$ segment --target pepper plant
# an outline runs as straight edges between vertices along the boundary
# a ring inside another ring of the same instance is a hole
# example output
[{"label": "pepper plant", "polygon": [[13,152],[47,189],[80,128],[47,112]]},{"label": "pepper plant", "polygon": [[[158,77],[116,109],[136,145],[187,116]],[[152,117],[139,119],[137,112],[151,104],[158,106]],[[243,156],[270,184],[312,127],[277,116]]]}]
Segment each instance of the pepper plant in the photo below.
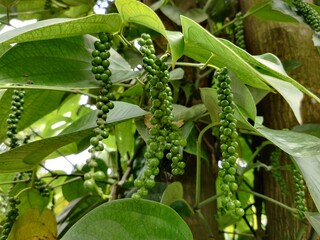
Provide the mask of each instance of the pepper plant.
[{"label": "pepper plant", "polygon": [[[40,1],[32,4],[26,0],[14,1],[2,1],[0,6],[1,28],[10,24],[10,18],[37,19],[35,23],[0,34],[0,157],[1,239],[20,240],[35,238],[44,239],[205,239],[213,238],[255,239],[259,226],[267,227],[268,216],[263,208],[260,216],[256,211],[256,198],[281,206],[320,233],[320,167],[320,125],[303,125],[300,108],[303,95],[309,96],[319,105],[320,98],[287,74],[286,68],[279,58],[270,52],[257,56],[246,51],[244,21],[250,16],[308,24],[316,31],[319,24],[319,7],[295,0],[269,1],[255,5],[246,12],[239,13],[235,0],[227,6],[221,1],[208,1],[203,8],[182,9],[167,0],[146,4],[135,0],[97,1]],[[281,94],[291,108],[300,126],[293,129],[272,129],[265,126],[263,119],[257,112],[257,104],[268,94]],[[294,202],[280,202],[254,190],[255,169],[263,169],[273,176],[286,194],[289,188],[295,190]],[[67,172],[59,160],[54,161],[61,170],[51,170],[46,163],[59,156],[67,159],[73,154],[80,164],[72,165],[72,172]],[[213,179],[211,196],[204,194],[204,169],[210,170]],[[288,186],[281,171],[291,171],[295,186]],[[307,209],[305,184],[310,193],[316,209]],[[205,230],[199,238],[193,221],[198,221]],[[100,5],[100,11],[107,2],[106,13],[96,14],[92,11]],[[292,166],[283,165],[281,160],[285,155],[292,160]],[[270,163],[260,161],[261,155],[270,159]],[[81,159],[84,152],[89,153],[89,158]],[[208,206],[213,207],[214,213],[207,212]],[[191,187],[185,182],[192,178]],[[317,45],[317,32],[313,38]]]}]

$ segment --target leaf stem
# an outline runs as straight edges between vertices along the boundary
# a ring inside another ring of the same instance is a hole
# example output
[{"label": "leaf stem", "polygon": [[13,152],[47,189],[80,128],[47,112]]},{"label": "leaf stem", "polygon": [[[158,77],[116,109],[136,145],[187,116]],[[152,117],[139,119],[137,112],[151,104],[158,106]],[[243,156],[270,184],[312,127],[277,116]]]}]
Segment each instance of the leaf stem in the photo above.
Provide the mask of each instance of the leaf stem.
[{"label": "leaf stem", "polygon": [[64,183],[56,185],[57,186],[53,186],[50,188],[54,189],[62,186],[69,183],[82,179],[82,177],[76,177],[74,178],[73,178],[64,182]]},{"label": "leaf stem", "polygon": [[14,181],[0,182],[0,185],[6,185],[20,183],[25,183],[30,181],[30,179],[27,179],[23,180],[18,180]]},{"label": "leaf stem", "polygon": [[210,197],[207,199],[199,203],[199,206],[200,208],[212,202],[217,200],[219,197],[223,195],[222,191],[221,193],[215,195],[211,197]]},{"label": "leaf stem", "polygon": [[267,6],[269,4],[264,4],[262,5],[254,10],[254,11],[249,12],[249,10],[245,15],[244,13],[243,18],[249,17],[250,16],[254,14]]},{"label": "leaf stem", "polygon": [[262,149],[268,145],[274,144],[272,142],[268,141],[264,141],[260,146],[259,145],[253,154],[252,154],[249,160],[249,162],[253,162],[253,161]]},{"label": "leaf stem", "polygon": [[[206,66],[208,66],[215,69],[219,69],[220,68],[216,66],[211,64],[203,63],[196,63],[180,62],[176,62],[175,65],[178,66],[182,66],[193,67],[202,68]],[[174,63],[170,62],[166,62],[166,64],[172,65]],[[211,58],[212,57],[208,58],[211,59]]]},{"label": "leaf stem", "polygon": [[0,89],[29,89],[46,90],[59,91],[66,92],[70,92],[72,93],[86,95],[93,98],[96,98],[97,96],[93,94],[89,93],[86,92],[79,89],[68,89],[60,87],[54,87],[35,85],[9,85],[7,86],[0,86]]},{"label": "leaf stem", "polygon": [[32,188],[35,188],[35,183],[37,170],[35,167],[32,171],[31,184]]},{"label": "leaf stem", "polygon": [[10,16],[9,7],[6,7],[6,15],[8,23],[9,26],[10,24]]},{"label": "leaf stem", "polygon": [[255,192],[256,191],[247,190],[240,188],[239,187],[239,191],[246,192],[254,195],[258,197],[273,203],[295,214],[297,214],[297,209],[293,208],[290,207],[274,199],[259,193]]},{"label": "leaf stem", "polygon": [[212,123],[208,125],[203,129],[201,131],[199,134],[197,141],[197,155],[196,159],[197,163],[196,172],[196,187],[195,204],[195,208],[198,209],[200,204],[201,183],[201,148],[202,138],[205,132],[214,126],[218,125],[220,123]]},{"label": "leaf stem", "polygon": [[[267,6],[267,4],[265,4],[261,6],[253,11],[250,12],[243,15],[243,19],[252,15],[259,11]],[[219,29],[218,29],[212,33],[214,35],[224,29],[233,24],[234,24],[235,20],[234,18],[233,20],[232,20],[224,25]]]},{"label": "leaf stem", "polygon": [[31,187],[27,187],[23,189],[17,193],[14,197],[15,199],[19,197],[19,195],[20,195],[24,192],[29,190],[33,188]]},{"label": "leaf stem", "polygon": [[225,24],[220,28],[216,30],[212,33],[214,35],[219,32],[228,27],[234,23],[235,19],[234,19],[229,22]]}]

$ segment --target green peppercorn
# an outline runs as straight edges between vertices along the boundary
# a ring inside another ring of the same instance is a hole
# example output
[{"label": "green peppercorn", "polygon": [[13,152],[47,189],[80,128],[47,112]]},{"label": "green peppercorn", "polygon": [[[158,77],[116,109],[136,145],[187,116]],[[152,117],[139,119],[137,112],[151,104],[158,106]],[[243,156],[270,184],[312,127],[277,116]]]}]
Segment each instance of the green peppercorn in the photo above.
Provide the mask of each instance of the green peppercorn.
[{"label": "green peppercorn", "polygon": [[223,193],[225,197],[222,202],[222,207],[224,208],[223,212],[229,212],[238,217],[242,216],[245,213],[241,207],[241,203],[239,206],[239,201],[235,199],[235,193],[238,189],[238,185],[236,181],[237,168],[236,164],[236,160],[238,156],[238,145],[237,140],[238,134],[236,131],[236,124],[237,122],[234,116],[233,96],[231,90],[231,85],[230,87],[231,80],[228,75],[228,71],[225,67],[221,69],[216,71],[214,78],[216,82],[217,89],[218,95],[218,104],[221,108],[222,112],[219,114],[220,122],[221,126],[219,127],[220,137],[219,135],[220,143],[220,147],[222,159],[221,163],[221,167],[222,167],[219,171],[218,176],[222,179],[221,183],[220,188]]},{"label": "green peppercorn", "polygon": [[292,2],[295,7],[296,7],[296,11],[298,15],[303,17],[304,20],[314,31],[319,32],[320,30],[320,17],[319,13],[315,10],[307,3],[302,0],[293,0]]},{"label": "green peppercorn", "polygon": [[235,17],[234,22],[234,32],[235,44],[241,48],[244,49],[246,49],[245,37],[244,36],[244,31],[243,16],[241,12],[238,12]]}]

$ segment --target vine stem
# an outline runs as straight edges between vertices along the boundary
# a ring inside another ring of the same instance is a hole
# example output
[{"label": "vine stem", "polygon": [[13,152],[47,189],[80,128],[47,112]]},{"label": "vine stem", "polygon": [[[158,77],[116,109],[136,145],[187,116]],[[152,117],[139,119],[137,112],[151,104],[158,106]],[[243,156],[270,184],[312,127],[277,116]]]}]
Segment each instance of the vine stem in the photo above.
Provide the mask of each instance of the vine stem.
[{"label": "vine stem", "polygon": [[297,209],[293,208],[290,207],[274,199],[264,195],[251,190],[247,190],[239,188],[239,191],[246,192],[254,195],[258,197],[273,203],[295,214],[297,214]]},{"label": "vine stem", "polygon": [[195,204],[195,208],[198,209],[199,209],[200,203],[201,183],[201,148],[202,138],[205,132],[215,126],[219,124],[220,123],[212,123],[208,125],[203,129],[201,131],[199,134],[197,141],[197,154],[196,161],[197,165],[196,170],[196,187]]},{"label": "vine stem", "polygon": [[22,85],[15,85],[13,86],[0,86],[0,89],[31,89],[46,90],[59,91],[66,92],[70,92],[72,93],[86,95],[93,98],[97,98],[97,96],[93,94],[88,93],[79,89],[70,89],[54,87],[50,87],[46,86],[45,88],[41,86]]}]

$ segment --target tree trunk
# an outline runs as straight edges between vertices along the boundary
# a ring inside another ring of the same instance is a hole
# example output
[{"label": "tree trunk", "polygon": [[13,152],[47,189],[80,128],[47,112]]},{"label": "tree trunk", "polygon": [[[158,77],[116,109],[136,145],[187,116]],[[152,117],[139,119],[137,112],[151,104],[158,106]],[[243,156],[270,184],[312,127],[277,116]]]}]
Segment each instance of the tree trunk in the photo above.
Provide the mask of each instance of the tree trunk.
[{"label": "tree trunk", "polygon": [[[320,95],[320,83],[318,77],[320,73],[320,58],[318,53],[312,42],[312,31],[307,25],[274,22],[261,20],[254,17],[248,17],[245,22],[245,27],[247,48],[250,53],[255,55],[270,52],[278,56],[283,61],[299,60],[300,65],[288,74],[318,96]],[[299,230],[302,225],[290,212],[272,203],[266,202],[265,206],[268,219],[267,230],[266,228],[267,239],[277,240],[296,239]],[[260,104],[258,110],[264,118],[264,125],[274,129],[291,128],[298,124],[290,108],[283,98],[278,94],[271,94]],[[294,207],[293,204],[294,193],[292,189],[292,179],[289,171],[285,171],[284,176],[289,188],[290,194],[287,196],[282,193],[274,179],[269,172],[263,172],[264,188],[264,194],[288,205]],[[320,122],[320,105],[308,97],[304,97],[301,110],[303,117],[303,123]],[[244,13],[253,5],[264,1],[262,0],[248,0],[244,1],[240,1],[242,10]],[[308,224],[303,239],[308,239],[312,234],[312,229]],[[281,158],[281,165],[285,165],[290,164],[289,159]],[[312,201],[309,196],[308,202],[310,202],[309,211],[313,208]],[[263,160],[268,164],[268,159]]]}]

